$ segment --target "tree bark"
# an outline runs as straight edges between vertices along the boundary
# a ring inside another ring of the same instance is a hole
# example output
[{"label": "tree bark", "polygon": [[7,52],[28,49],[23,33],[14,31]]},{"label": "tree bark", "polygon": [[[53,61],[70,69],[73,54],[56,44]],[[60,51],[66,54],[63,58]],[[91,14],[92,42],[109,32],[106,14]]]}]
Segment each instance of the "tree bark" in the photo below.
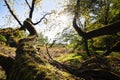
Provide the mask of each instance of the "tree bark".
[{"label": "tree bark", "polygon": [[100,36],[107,35],[116,34],[114,33],[120,32],[120,26],[119,28],[120,24],[120,21],[115,22],[111,24],[105,26],[101,28],[88,32],[87,33],[82,31],[78,26],[76,22],[76,18],[74,18],[73,22],[73,26],[80,36],[86,39],[89,39]]},{"label": "tree bark", "polygon": [[28,18],[24,21],[23,26],[23,28],[27,29],[29,32],[29,33],[31,36],[34,35],[38,36],[37,32],[32,24],[32,22],[30,18]]},{"label": "tree bark", "polygon": [[91,31],[86,33],[85,38],[88,39],[89,39],[100,36],[107,35],[116,34],[114,33],[120,32],[120,21],[117,21],[117,22],[107,25],[102,28],[100,28],[96,30]]}]

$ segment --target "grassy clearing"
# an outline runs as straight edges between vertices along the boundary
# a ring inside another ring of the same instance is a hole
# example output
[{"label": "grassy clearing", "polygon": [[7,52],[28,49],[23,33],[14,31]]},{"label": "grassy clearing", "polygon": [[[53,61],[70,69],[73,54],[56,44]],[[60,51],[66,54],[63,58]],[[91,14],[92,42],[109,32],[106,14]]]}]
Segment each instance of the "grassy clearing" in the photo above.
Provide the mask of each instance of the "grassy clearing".
[{"label": "grassy clearing", "polygon": [[74,60],[75,59],[80,60],[78,59],[82,60],[82,56],[75,53],[70,53],[72,54],[61,54],[60,57],[54,59],[61,62]]},{"label": "grassy clearing", "polygon": [[83,56],[80,55],[76,53],[72,53],[68,54],[63,54],[65,55],[61,54],[60,57],[55,58],[56,61],[57,59],[57,61],[65,64],[75,68],[79,68],[81,65],[81,64],[84,60]]}]

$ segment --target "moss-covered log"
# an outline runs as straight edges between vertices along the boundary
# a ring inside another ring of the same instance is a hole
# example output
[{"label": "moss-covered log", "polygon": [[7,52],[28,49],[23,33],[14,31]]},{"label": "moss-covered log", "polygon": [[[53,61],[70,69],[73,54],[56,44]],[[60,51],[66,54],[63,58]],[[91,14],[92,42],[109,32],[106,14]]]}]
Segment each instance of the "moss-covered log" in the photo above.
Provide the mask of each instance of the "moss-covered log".
[{"label": "moss-covered log", "polygon": [[[15,55],[15,60],[13,64],[11,64],[10,72],[11,73],[7,74],[7,80],[74,80],[75,78],[73,79],[67,76],[70,76],[68,75],[63,75],[66,73],[64,72],[61,73],[59,69],[59,71],[54,67],[50,66],[47,62],[42,56],[43,55],[39,55],[36,46],[37,48],[37,41],[36,36],[37,38],[37,33],[33,25],[32,26],[33,22],[31,20],[33,15],[34,7],[35,4],[37,0],[32,0],[32,4],[30,7],[29,3],[27,3],[29,7],[30,9],[29,18],[26,19],[22,25],[21,23],[17,17],[13,12],[10,6],[7,1],[8,0],[4,0],[4,1],[10,12],[20,25],[20,30],[26,30],[26,29],[28,30],[30,34],[27,38],[21,39],[19,41],[17,45],[16,56]],[[44,20],[44,18],[47,14],[41,18],[37,23],[34,24],[36,24],[40,23],[43,18]],[[27,0],[25,1],[27,2]]]},{"label": "moss-covered log", "polygon": [[60,70],[59,70],[56,68],[50,65],[47,61],[47,59],[46,61],[42,55],[44,54],[38,52],[37,47],[37,40],[36,36],[30,36],[27,38],[21,39],[19,42],[17,47],[15,59],[13,65],[12,63],[12,68],[11,66],[9,74],[7,74],[7,80],[73,80],[76,78],[74,77],[73,77],[69,74]]}]

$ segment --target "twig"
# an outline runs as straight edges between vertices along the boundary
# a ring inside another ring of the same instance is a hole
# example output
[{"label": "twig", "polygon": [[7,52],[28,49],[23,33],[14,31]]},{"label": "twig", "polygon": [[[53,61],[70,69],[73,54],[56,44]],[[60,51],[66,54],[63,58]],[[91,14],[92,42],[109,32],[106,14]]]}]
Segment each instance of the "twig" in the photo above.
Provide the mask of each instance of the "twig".
[{"label": "twig", "polygon": [[8,8],[10,12],[17,21],[21,27],[23,26],[19,20],[13,12],[13,11],[6,0],[4,0],[4,1]]},{"label": "twig", "polygon": [[50,54],[47,46],[48,44],[49,43],[45,44],[46,49],[48,57],[53,61],[53,59]]},{"label": "twig", "polygon": [[43,19],[45,19],[46,16],[51,14],[53,13],[46,13],[38,22],[34,23],[31,24],[35,25],[39,24]]},{"label": "twig", "polygon": [[52,44],[48,47],[50,48],[54,47],[53,46],[57,40],[53,40]]},{"label": "twig", "polygon": [[80,37],[81,35],[84,39],[86,37],[86,33],[81,30],[81,28],[79,28],[76,22],[76,14],[73,20],[73,26],[75,30],[76,30]]},{"label": "twig", "polygon": [[28,2],[29,1],[25,0],[29,8],[30,10],[31,8],[31,7]]}]

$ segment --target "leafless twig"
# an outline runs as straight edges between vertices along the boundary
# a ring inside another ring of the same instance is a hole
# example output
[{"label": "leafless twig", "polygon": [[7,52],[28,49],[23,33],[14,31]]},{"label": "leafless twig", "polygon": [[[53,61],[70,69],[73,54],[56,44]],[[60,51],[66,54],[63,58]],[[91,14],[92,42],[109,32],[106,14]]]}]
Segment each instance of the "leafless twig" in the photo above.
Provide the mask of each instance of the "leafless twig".
[{"label": "leafless twig", "polygon": [[38,22],[34,23],[33,24],[33,25],[37,25],[38,24],[44,19],[45,19],[46,16],[51,14],[53,13],[47,13],[44,15],[43,16]]},{"label": "leafless twig", "polygon": [[31,9],[31,7],[28,2],[29,1],[25,0],[29,8]]},{"label": "leafless twig", "polygon": [[48,56],[50,59],[51,60],[53,61],[53,59],[50,54],[47,46],[49,44],[47,43],[45,44],[46,50],[46,52]]}]

